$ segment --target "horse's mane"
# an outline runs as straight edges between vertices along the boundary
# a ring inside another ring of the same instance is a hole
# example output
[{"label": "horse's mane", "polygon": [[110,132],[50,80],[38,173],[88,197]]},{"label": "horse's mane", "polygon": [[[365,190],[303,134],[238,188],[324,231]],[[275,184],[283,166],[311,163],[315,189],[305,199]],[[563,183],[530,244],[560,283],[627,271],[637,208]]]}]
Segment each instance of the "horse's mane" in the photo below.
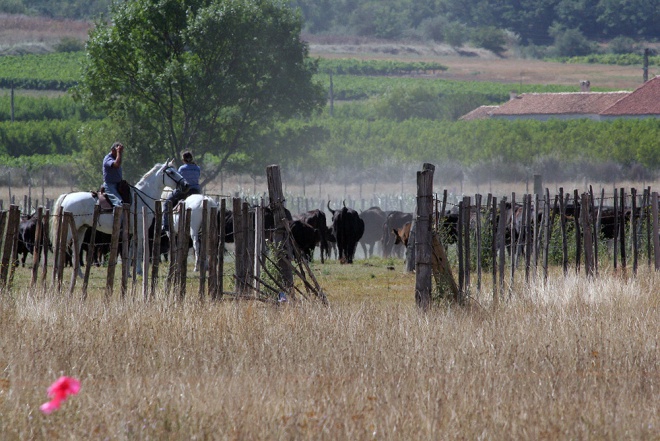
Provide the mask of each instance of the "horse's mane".
[{"label": "horse's mane", "polygon": [[136,185],[139,185],[143,183],[146,179],[155,174],[159,170],[163,167],[163,164],[158,163],[153,166],[153,168],[143,175],[143,176],[140,180]]}]

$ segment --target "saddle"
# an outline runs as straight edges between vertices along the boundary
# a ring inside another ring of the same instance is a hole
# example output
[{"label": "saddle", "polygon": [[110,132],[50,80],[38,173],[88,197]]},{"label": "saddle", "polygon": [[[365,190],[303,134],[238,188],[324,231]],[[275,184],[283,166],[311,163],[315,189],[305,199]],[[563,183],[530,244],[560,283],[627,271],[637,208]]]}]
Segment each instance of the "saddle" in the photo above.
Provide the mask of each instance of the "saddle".
[{"label": "saddle", "polygon": [[[106,194],[103,186],[101,186],[98,192],[91,191],[92,196],[98,199],[101,210],[101,212],[113,212],[114,207],[108,198]],[[130,186],[126,180],[122,180],[118,185],[118,190],[124,204],[131,204],[132,202]]]}]

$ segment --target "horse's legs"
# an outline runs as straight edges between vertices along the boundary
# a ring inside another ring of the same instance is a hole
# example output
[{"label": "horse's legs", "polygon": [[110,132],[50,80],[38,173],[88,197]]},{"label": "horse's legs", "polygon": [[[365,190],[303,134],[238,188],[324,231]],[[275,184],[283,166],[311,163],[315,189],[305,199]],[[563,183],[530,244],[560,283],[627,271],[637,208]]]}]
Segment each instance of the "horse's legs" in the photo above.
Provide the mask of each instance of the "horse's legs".
[{"label": "horse's legs", "polygon": [[83,273],[81,267],[81,261],[80,261],[82,253],[82,246],[85,234],[88,227],[87,225],[82,225],[78,228],[77,232],[78,246],[77,255],[74,254],[72,257],[73,266],[77,266],[78,270],[78,277],[83,278]]},{"label": "horse's legs", "polygon": [[197,234],[192,234],[193,247],[195,256],[195,262],[194,271],[196,272],[200,270],[200,254],[199,256],[200,243],[199,238]]}]

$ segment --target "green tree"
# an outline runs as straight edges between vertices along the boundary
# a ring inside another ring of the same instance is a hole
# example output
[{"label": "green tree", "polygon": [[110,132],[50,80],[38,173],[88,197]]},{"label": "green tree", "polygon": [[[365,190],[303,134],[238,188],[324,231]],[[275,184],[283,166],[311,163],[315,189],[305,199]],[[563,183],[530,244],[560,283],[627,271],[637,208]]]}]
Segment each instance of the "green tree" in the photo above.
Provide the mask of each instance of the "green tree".
[{"label": "green tree", "polygon": [[206,167],[203,184],[217,175],[235,154],[252,156],[254,144],[275,122],[312,113],[325,103],[325,90],[312,78],[317,69],[316,62],[309,59],[307,44],[300,40],[301,20],[297,13],[276,0],[136,0],[113,3],[111,23],[97,22],[89,38],[83,72],[76,94],[83,102],[106,112],[117,123],[124,140],[132,140],[143,165],[164,155],[177,156],[181,150],[192,149],[199,161],[207,154],[220,159],[211,167]]}]

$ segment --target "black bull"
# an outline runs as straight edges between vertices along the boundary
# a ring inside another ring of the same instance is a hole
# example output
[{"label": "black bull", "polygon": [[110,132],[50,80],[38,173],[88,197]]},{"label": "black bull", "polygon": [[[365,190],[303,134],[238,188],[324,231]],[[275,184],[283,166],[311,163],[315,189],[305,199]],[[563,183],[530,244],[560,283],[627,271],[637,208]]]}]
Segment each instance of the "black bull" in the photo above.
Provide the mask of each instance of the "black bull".
[{"label": "black bull", "polygon": [[337,241],[339,260],[343,263],[353,263],[353,259],[358,242],[364,233],[364,222],[356,211],[345,206],[338,210],[332,210],[328,201],[328,210],[333,214],[332,231]]}]

